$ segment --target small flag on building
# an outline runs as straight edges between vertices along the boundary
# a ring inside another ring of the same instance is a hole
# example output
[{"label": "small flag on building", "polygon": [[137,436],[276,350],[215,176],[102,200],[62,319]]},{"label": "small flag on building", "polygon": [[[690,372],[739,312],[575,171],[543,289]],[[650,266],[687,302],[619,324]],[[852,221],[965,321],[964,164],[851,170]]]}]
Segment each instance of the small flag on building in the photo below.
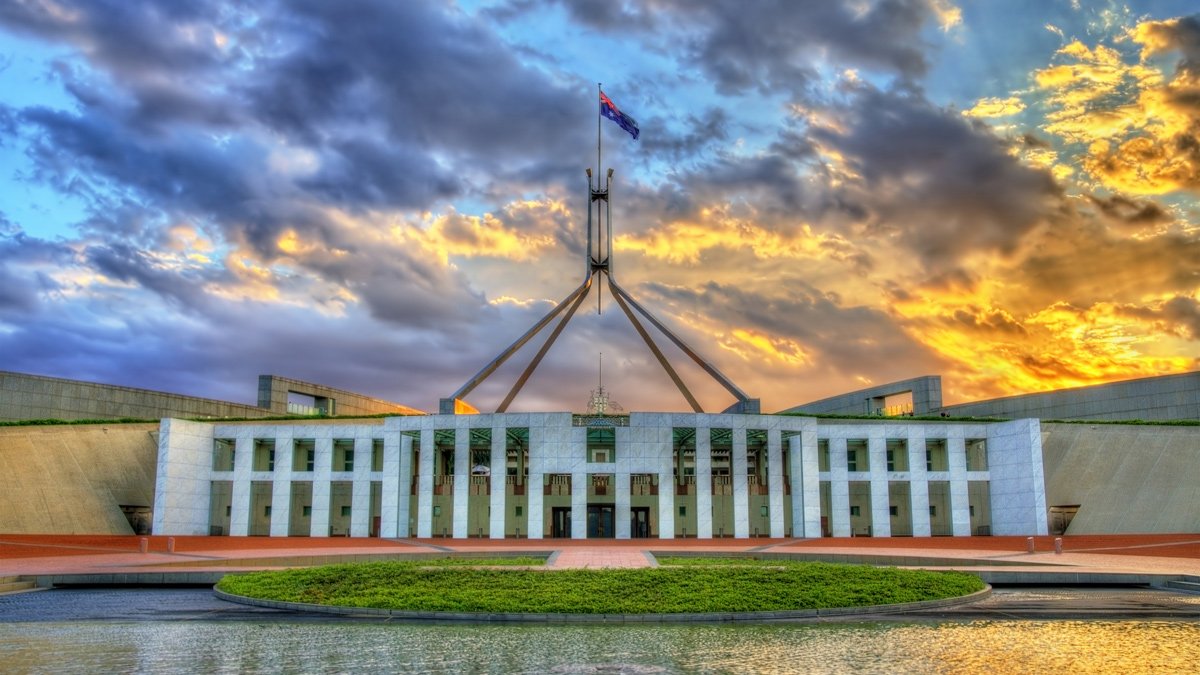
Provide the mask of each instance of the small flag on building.
[{"label": "small flag on building", "polygon": [[601,91],[599,94],[600,98],[600,114],[615,122],[637,141],[640,131],[635,119],[620,111],[610,98]]}]

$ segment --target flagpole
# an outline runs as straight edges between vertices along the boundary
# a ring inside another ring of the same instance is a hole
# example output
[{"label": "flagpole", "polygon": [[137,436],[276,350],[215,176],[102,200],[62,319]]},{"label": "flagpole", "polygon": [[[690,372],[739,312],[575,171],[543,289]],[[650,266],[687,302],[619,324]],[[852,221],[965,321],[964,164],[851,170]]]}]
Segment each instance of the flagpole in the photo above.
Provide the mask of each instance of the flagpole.
[{"label": "flagpole", "polygon": [[[602,153],[601,149],[602,129],[601,116],[597,107],[597,191],[599,188],[599,181],[602,169]],[[603,237],[601,236],[600,221],[602,214],[599,203],[595,202],[597,213],[597,226],[596,230],[597,242],[597,261],[604,261],[603,242]],[[602,310],[601,303],[602,289],[602,285],[597,285],[597,315],[601,314]],[[597,105],[599,108],[600,99],[602,95],[602,83],[597,83],[598,93]]]}]

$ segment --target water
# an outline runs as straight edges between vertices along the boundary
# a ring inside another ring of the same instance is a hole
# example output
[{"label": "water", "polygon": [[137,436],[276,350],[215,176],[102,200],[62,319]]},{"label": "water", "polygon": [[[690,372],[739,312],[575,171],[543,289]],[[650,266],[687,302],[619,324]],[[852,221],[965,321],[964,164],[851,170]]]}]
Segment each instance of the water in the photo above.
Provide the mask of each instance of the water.
[{"label": "water", "polygon": [[0,623],[0,671],[8,673],[82,673],[115,672],[190,673],[403,672],[460,673],[887,673],[1079,673],[1200,672],[1200,623],[1164,621],[988,621],[911,623],[613,626],[432,625],[255,621],[149,621],[115,622],[61,622]]}]

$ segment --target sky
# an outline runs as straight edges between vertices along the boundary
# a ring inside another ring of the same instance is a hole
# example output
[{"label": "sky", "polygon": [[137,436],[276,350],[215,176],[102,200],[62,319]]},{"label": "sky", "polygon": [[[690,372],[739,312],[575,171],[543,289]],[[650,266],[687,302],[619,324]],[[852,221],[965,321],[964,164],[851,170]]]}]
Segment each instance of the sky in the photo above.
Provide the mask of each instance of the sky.
[{"label": "sky", "polygon": [[[451,0],[261,1],[11,0],[0,5],[0,369],[253,403],[260,373],[333,385],[431,411],[578,285],[583,272],[588,168],[596,165],[597,120],[613,182],[614,273],[624,288],[769,411],[922,374],[941,375],[946,404],[1197,369],[1200,340],[1200,16],[1190,2],[869,0],[815,2],[719,0]],[[603,360],[605,388],[626,410],[688,410],[686,403],[607,294],[600,314],[590,301],[573,320],[510,409],[583,411]],[[536,349],[535,342],[467,398],[482,411],[495,409]],[[671,347],[665,350],[707,411],[732,404],[730,395]],[[641,127],[637,141],[598,114],[597,84]]]}]

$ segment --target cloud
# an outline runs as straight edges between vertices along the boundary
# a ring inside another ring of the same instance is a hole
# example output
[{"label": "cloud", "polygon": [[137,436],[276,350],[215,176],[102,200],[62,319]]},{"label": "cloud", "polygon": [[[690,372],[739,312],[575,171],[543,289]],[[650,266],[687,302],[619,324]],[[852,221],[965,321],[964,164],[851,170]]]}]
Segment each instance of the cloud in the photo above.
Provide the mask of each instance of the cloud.
[{"label": "cloud", "polygon": [[990,97],[981,99],[970,109],[963,111],[963,115],[971,117],[999,117],[1015,115],[1021,112],[1025,107],[1024,103],[1014,95],[1006,98]]},{"label": "cloud", "polygon": [[1026,166],[1010,154],[1007,143],[989,130],[945,109],[935,107],[920,95],[856,85],[846,101],[814,119],[809,134],[833,174],[829,187],[839,204],[852,205],[853,222],[848,226],[855,236],[894,240],[917,256],[923,266],[935,273],[960,265],[965,256],[982,253],[1012,255],[1024,237],[1036,227],[1055,220],[1062,208],[1062,190],[1048,172]]},{"label": "cloud", "polygon": [[[1200,24],[1194,16],[1163,21],[1142,21],[1127,32],[1127,39],[1141,48],[1141,59],[1133,64],[1115,48],[1100,44],[1090,47],[1075,39],[1055,54],[1065,62],[1034,72],[1036,85],[1052,108],[1044,129],[1069,143],[1086,145],[1082,164],[1087,173],[1107,188],[1137,195],[1157,195],[1180,191],[1195,191],[1200,185],[1200,63]],[[1182,54],[1172,75],[1162,71],[1152,62],[1153,57],[1172,52]]]}]

